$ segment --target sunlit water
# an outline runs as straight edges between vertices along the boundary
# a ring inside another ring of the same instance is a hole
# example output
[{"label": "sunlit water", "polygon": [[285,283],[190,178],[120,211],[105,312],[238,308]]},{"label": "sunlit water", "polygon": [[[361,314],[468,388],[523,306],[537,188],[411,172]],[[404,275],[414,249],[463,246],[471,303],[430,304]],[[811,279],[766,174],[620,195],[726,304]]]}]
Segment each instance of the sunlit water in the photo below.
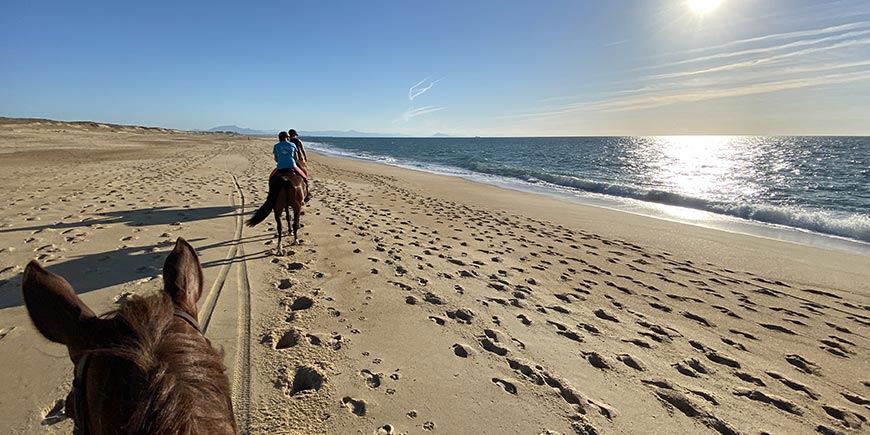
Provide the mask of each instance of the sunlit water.
[{"label": "sunlit water", "polygon": [[310,147],[328,153],[469,178],[542,193],[570,194],[607,202],[608,198],[636,210],[659,210],[653,215],[667,215],[685,221],[715,221],[719,216],[739,219],[870,243],[870,137],[767,137],[677,136],[672,137],[486,138],[312,138]]}]

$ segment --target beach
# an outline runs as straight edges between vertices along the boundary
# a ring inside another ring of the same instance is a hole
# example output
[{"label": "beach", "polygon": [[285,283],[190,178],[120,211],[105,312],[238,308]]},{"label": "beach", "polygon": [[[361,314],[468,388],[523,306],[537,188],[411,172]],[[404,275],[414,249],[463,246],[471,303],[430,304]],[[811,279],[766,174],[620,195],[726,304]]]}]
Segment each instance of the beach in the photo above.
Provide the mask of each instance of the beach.
[{"label": "beach", "polygon": [[73,423],[57,416],[58,401],[65,398],[72,381],[72,367],[64,347],[41,338],[28,319],[20,291],[22,268],[32,258],[65,277],[96,313],[106,312],[131,295],[160,290],[162,264],[178,236],[196,247],[205,272],[205,294],[198,303],[208,339],[224,348],[239,427],[251,433],[448,434],[863,433],[870,425],[870,260],[868,256],[699,227],[423,172],[309,152],[313,197],[302,218],[301,243],[281,257],[273,255],[276,241],[272,217],[254,228],[243,227],[243,219],[265,200],[267,175],[273,166],[270,138],[88,123],[0,119],[0,204],[0,385],[0,433],[71,433]]}]

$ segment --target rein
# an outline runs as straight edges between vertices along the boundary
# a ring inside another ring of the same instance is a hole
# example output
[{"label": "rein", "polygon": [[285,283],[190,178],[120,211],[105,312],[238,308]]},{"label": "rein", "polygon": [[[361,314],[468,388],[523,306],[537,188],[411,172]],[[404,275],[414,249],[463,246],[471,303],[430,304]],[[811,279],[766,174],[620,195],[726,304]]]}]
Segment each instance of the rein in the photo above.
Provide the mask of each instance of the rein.
[{"label": "rein", "polygon": [[[74,434],[81,435],[88,433],[85,417],[85,412],[87,401],[85,376],[87,371],[90,353],[85,353],[76,365],[74,369],[74,375],[73,386],[71,392],[75,406],[74,411]],[[202,329],[196,319],[192,316],[176,308],[173,313],[173,315],[182,319],[197,331],[200,335],[204,335]]]}]

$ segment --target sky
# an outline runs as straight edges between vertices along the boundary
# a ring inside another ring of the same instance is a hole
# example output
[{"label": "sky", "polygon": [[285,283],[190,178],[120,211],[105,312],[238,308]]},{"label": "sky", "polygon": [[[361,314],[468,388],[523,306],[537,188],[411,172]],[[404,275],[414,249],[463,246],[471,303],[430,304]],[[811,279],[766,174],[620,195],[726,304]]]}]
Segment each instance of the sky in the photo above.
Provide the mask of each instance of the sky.
[{"label": "sky", "polygon": [[0,116],[82,120],[200,130],[227,124],[262,130],[349,130],[409,135],[534,136],[730,134],[775,135],[823,134],[870,135],[870,0],[721,0],[715,9],[699,13],[688,0],[532,1],[489,0],[395,1],[83,2],[29,0],[6,3],[0,15]]}]

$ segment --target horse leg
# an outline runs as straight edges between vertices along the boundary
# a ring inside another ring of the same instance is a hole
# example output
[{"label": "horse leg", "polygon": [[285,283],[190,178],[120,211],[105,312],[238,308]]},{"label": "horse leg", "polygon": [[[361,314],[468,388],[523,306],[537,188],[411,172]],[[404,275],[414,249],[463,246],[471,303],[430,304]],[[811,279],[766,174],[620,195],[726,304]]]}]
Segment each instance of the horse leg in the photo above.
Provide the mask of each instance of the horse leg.
[{"label": "horse leg", "polygon": [[[287,219],[287,232],[289,233],[290,228],[293,228],[293,223],[290,219],[290,207],[289,205],[286,207],[284,207],[284,215]],[[293,243],[294,245],[298,243],[296,239],[296,231],[293,231]]]},{"label": "horse leg", "polygon": [[283,255],[281,241],[282,243],[282,235],[281,212],[280,208],[274,211],[275,222],[276,221],[278,239],[276,255],[281,256]]},{"label": "horse leg", "polygon": [[299,226],[300,215],[301,211],[301,204],[295,202],[293,205],[294,216],[293,227],[293,232],[294,244],[298,243],[297,234]]}]

